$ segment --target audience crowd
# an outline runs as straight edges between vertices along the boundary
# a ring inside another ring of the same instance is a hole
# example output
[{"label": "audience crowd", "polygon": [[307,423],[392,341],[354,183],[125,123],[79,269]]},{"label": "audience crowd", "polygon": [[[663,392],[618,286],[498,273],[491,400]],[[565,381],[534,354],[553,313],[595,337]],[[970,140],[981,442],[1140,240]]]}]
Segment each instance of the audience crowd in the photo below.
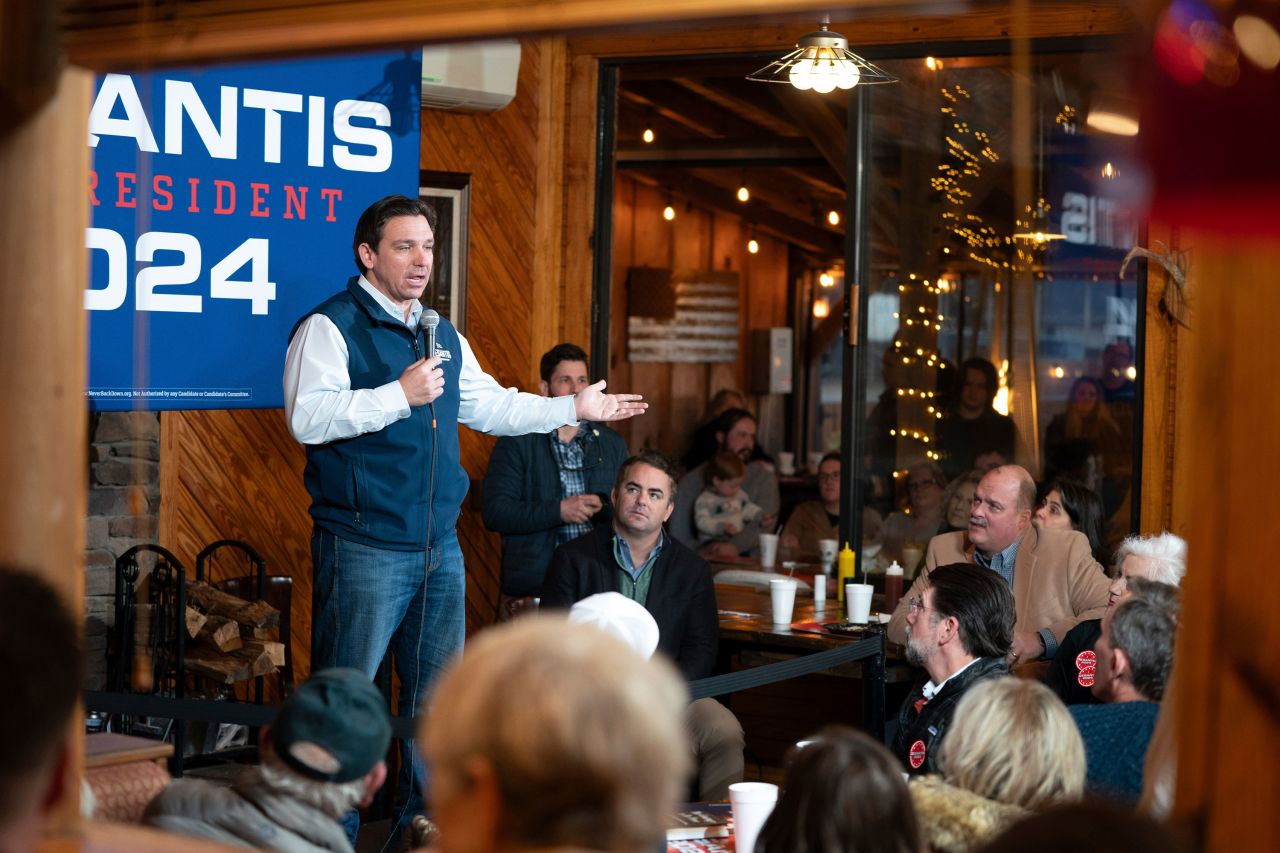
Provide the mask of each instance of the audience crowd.
[{"label": "audience crowd", "polygon": [[[1152,777],[1149,749],[1172,669],[1187,545],[1173,533],[1129,537],[1110,552],[1108,522],[1128,487],[1128,466],[1117,451],[1133,404],[1118,348],[1109,382],[1084,378],[1073,384],[1067,409],[1048,426],[1044,483],[1016,462],[1026,453],[1013,421],[992,408],[999,377],[989,361],[962,363],[937,429],[939,455],[905,468],[885,518],[867,501],[863,545],[882,545],[886,561],[922,549],[924,556],[885,631],[918,674],[881,743],[848,728],[828,727],[792,749],[776,804],[751,853],[903,853],[1027,849],[1016,842],[1101,813],[1084,798],[1097,797],[1125,821]],[[428,842],[444,853],[534,850],[652,851],[679,800],[721,800],[745,772],[743,728],[730,708],[711,697],[690,701],[687,685],[716,672],[718,618],[710,560],[752,556],[762,532],[782,531],[782,546],[801,559],[817,560],[821,541],[837,538],[844,459],[827,452],[812,472],[818,500],[798,503],[784,519],[777,474],[757,445],[757,423],[742,393],[727,389],[714,395],[679,470],[664,454],[645,449],[629,457],[624,439],[604,424],[584,421],[543,434],[499,439],[480,498],[486,525],[502,537],[502,618],[543,610],[474,636],[421,708],[418,748],[431,769]],[[259,740],[261,762],[228,786],[176,780],[149,804],[144,821],[164,830],[240,846],[289,851],[353,850],[342,819],[369,802],[386,780],[391,722],[383,696],[363,673],[337,668],[317,671],[289,696]],[[81,662],[73,623],[56,593],[24,572],[0,569],[0,667],[18,675],[0,727],[0,849],[32,850],[43,813],[59,798]],[[542,357],[540,392],[550,398],[589,386],[588,355],[574,344],[559,344]]]}]

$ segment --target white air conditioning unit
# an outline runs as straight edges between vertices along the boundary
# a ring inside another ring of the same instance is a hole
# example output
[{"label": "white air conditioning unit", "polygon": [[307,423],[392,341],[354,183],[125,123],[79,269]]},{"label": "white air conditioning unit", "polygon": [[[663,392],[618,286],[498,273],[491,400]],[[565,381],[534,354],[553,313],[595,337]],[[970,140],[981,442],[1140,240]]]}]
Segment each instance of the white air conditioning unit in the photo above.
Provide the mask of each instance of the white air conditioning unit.
[{"label": "white air conditioning unit", "polygon": [[422,104],[426,107],[447,110],[482,112],[497,111],[508,105],[515,96],[521,51],[519,42],[515,39],[424,47],[422,59]]}]

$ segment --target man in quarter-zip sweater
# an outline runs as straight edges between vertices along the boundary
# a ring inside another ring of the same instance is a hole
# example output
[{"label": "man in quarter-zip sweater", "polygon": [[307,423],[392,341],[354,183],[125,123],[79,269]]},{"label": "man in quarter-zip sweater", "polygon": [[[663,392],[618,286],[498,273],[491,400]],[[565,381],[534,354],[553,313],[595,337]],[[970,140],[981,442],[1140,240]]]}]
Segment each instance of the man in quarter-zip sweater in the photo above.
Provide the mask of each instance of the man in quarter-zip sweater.
[{"label": "man in quarter-zip sweater", "polygon": [[[313,667],[352,666],[372,677],[386,653],[392,650],[401,683],[399,715],[412,716],[437,675],[462,646],[465,632],[465,570],[454,527],[469,481],[459,459],[458,423],[501,436],[549,430],[581,420],[614,421],[642,412],[646,406],[637,395],[604,395],[602,381],[571,396],[551,399],[503,388],[479,367],[468,343],[445,318],[438,321],[434,351],[428,353],[420,300],[432,275],[435,211],[419,199],[391,195],[366,208],[356,227],[353,248],[359,276],[300,320],[291,334],[283,376],[286,414],[293,437],[308,447],[304,479],[311,501],[315,611]],[[410,789],[406,746],[401,791]],[[402,816],[413,814],[421,799],[413,796]]]}]

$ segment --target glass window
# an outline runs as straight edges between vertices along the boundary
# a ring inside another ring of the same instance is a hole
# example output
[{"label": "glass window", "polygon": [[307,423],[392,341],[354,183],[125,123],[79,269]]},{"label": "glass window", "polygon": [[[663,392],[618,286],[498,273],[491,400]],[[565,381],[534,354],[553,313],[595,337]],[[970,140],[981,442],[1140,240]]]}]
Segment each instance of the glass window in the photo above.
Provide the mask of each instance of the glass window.
[{"label": "glass window", "polygon": [[[920,559],[916,546],[937,532],[966,525],[968,473],[1008,461],[1025,465],[1038,480],[1071,479],[1090,487],[1102,502],[1106,538],[1114,545],[1130,527],[1139,290],[1134,271],[1120,278],[1122,260],[1135,241],[1144,187],[1130,137],[1096,132],[1085,120],[1104,98],[1118,95],[1104,54],[1035,55],[1030,78],[1016,72],[1008,56],[903,59],[879,63],[902,81],[870,93],[872,153],[869,214],[870,266],[866,349],[867,502],[884,515],[882,559]],[[835,357],[823,353],[823,370]]]}]

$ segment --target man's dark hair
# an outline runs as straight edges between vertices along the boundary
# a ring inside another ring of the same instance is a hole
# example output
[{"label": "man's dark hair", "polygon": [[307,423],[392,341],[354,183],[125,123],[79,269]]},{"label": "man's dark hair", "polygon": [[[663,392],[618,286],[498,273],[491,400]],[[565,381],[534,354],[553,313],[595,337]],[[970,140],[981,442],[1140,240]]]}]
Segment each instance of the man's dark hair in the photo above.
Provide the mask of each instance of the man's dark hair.
[{"label": "man's dark hair", "polygon": [[1120,603],[1111,617],[1112,648],[1124,650],[1128,658],[1132,684],[1136,691],[1146,699],[1157,702],[1162,699],[1171,667],[1180,610],[1180,591],[1178,587],[1141,578],[1130,578],[1127,583],[1132,596]]},{"label": "man's dark hair", "polygon": [[362,262],[359,253],[359,246],[367,243],[372,249],[376,250],[381,240],[386,223],[391,219],[404,216],[424,216],[434,233],[438,219],[435,209],[420,198],[412,198],[401,195],[391,195],[378,200],[369,206],[361,215],[357,223],[353,240],[353,253],[356,266],[361,275],[365,274],[367,269]]},{"label": "man's dark hair", "polygon": [[543,382],[548,382],[558,364],[564,361],[580,361],[588,364],[588,354],[577,345],[565,342],[555,345],[542,356],[540,362],[540,376]]},{"label": "man's dark hair", "polygon": [[928,576],[927,584],[933,589],[933,609],[939,618],[955,617],[958,621],[961,644],[968,653],[976,657],[1005,657],[1011,647],[1015,620],[1015,603],[1007,583],[994,571],[969,563],[955,563],[935,568]]},{"label": "man's dark hair", "polygon": [[17,811],[29,798],[36,775],[44,771],[66,741],[83,678],[83,656],[79,641],[80,628],[56,591],[40,578],[28,572],[0,566],[0,671],[6,676],[6,694],[0,705],[0,827],[18,815]]},{"label": "man's dark hair", "polygon": [[823,463],[830,461],[842,461],[842,456],[840,451],[832,450],[823,455],[819,463],[819,467]]},{"label": "man's dark hair", "polygon": [[953,399],[958,400],[960,396],[960,390],[966,380],[968,370],[978,370],[983,376],[986,382],[987,405],[990,406],[998,391],[999,383],[997,370],[989,360],[979,357],[972,357],[963,362],[956,378],[957,390]]},{"label": "man's dark hair", "polygon": [[[714,424],[713,432],[727,436],[737,423],[744,419],[750,419],[754,421],[755,417],[749,411],[739,408],[732,408],[724,411],[715,419]],[[723,438],[719,443],[723,446]]]},{"label": "man's dark hair", "polygon": [[639,451],[624,461],[619,469],[614,487],[615,491],[619,490],[629,475],[630,469],[636,465],[643,463],[655,468],[666,474],[670,481],[670,497],[674,502],[677,492],[678,478],[677,469],[674,462],[663,454],[656,451],[646,449]]}]

